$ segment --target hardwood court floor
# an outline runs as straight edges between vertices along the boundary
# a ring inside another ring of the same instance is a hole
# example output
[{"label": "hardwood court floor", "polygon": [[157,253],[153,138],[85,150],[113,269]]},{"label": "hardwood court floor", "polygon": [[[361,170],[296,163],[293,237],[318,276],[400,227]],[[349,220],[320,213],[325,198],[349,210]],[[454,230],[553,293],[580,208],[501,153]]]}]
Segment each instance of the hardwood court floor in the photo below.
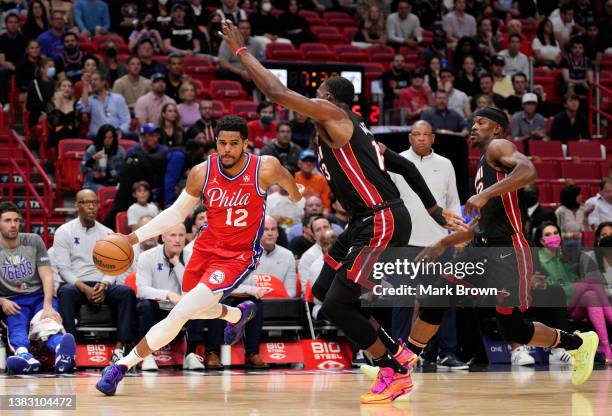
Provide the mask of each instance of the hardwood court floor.
[{"label": "hardwood court floor", "polygon": [[[408,401],[391,405],[360,405],[358,401],[359,394],[367,390],[370,384],[363,376],[354,372],[287,370],[272,370],[265,372],[227,371],[213,374],[176,371],[163,371],[157,374],[140,374],[124,379],[115,397],[104,397],[93,387],[99,376],[99,372],[80,372],[76,375],[57,378],[52,376],[2,377],[0,381],[0,395],[77,394],[77,411],[30,411],[35,415],[180,415],[228,416],[232,415],[265,416],[306,415],[310,416],[369,415],[375,416],[468,415],[537,415],[612,416],[612,368],[600,368],[585,385],[575,388],[569,380],[570,373],[566,371],[536,371],[532,369],[510,372],[507,366],[498,371],[459,373],[414,373],[415,387]],[[27,413],[0,410],[1,415]]]}]

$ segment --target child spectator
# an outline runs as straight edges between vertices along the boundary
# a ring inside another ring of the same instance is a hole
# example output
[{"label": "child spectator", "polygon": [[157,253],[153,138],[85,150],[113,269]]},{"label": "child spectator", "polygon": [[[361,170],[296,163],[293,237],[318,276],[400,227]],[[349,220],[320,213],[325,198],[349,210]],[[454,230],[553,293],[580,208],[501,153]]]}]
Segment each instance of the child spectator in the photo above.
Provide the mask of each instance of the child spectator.
[{"label": "child spectator", "polygon": [[148,201],[151,195],[149,182],[144,181],[138,181],[132,187],[132,196],[136,199],[136,203],[132,204],[128,209],[127,213],[128,217],[128,224],[133,232],[134,231],[140,218],[147,215],[153,217],[155,217],[159,212],[158,207],[153,203]]}]

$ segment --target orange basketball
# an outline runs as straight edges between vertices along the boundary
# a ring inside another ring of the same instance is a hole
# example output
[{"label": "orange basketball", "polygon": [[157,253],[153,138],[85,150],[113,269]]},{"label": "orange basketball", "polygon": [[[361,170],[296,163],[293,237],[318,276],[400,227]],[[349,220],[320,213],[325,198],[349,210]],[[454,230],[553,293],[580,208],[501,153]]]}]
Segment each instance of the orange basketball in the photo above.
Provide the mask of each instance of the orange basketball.
[{"label": "orange basketball", "polygon": [[96,268],[105,274],[114,276],[119,275],[127,271],[130,267],[133,261],[134,257],[133,249],[126,236],[119,234],[109,234],[103,239],[96,242],[92,255]]}]

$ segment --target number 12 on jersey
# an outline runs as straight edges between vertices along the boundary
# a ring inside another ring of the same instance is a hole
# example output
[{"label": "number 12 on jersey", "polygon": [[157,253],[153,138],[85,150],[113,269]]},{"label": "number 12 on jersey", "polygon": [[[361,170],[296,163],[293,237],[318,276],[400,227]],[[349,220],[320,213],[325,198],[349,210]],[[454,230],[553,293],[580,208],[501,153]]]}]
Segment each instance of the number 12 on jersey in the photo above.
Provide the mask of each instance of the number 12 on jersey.
[{"label": "number 12 on jersey", "polygon": [[237,209],[233,212],[233,208],[228,208],[226,211],[227,214],[226,219],[226,225],[230,226],[241,227],[245,227],[247,224],[245,220],[248,215],[248,211],[245,209]]}]

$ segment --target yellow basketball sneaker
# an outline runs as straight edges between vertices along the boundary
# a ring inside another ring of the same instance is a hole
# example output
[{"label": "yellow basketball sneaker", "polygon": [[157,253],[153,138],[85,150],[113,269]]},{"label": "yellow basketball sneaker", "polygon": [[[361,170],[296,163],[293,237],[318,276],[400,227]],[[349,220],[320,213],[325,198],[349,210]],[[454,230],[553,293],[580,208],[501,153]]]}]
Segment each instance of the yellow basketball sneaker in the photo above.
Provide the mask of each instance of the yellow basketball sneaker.
[{"label": "yellow basketball sneaker", "polygon": [[384,367],[379,370],[376,381],[373,384],[370,391],[362,395],[360,399],[362,404],[381,404],[390,403],[398,398],[407,394],[412,390],[413,384],[410,374],[395,373],[391,368]]},{"label": "yellow basketball sneaker", "polygon": [[598,335],[593,331],[582,333],[576,331],[575,334],[581,337],[583,342],[580,348],[571,352],[574,358],[574,361],[572,377],[572,383],[575,385],[580,385],[586,382],[590,377],[593,371],[594,359],[599,342]]},{"label": "yellow basketball sneaker", "polygon": [[[416,365],[418,360],[418,356],[408,348],[406,347],[404,343],[400,341],[400,351],[394,356],[400,364],[407,368],[410,373]],[[366,365],[361,365],[359,371],[371,380],[375,380],[377,377],[379,371],[379,367]]]}]

